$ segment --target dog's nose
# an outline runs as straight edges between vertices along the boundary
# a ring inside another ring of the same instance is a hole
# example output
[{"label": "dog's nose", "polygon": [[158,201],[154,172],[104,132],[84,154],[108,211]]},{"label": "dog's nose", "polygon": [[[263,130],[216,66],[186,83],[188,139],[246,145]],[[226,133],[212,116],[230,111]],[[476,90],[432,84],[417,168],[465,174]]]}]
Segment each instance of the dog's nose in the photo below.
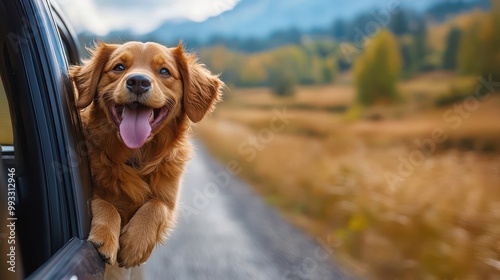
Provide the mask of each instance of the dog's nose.
[{"label": "dog's nose", "polygon": [[130,92],[131,92],[137,95],[140,95],[146,92],[151,89],[151,80],[146,76],[138,74],[134,74],[136,75],[130,75],[126,80],[126,85]]}]

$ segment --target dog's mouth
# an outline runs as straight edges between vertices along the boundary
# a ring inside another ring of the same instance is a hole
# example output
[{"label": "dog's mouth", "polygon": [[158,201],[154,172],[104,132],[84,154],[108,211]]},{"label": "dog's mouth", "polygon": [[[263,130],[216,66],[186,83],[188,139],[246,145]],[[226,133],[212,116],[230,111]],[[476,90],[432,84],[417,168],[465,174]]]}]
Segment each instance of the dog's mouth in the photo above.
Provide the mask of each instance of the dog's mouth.
[{"label": "dog's mouth", "polygon": [[109,107],[113,120],[118,127],[120,135],[126,146],[132,149],[136,149],[142,147],[153,131],[164,121],[167,116],[169,111],[169,105],[159,108],[153,108],[145,106],[137,102],[125,105],[115,104],[110,105]]}]

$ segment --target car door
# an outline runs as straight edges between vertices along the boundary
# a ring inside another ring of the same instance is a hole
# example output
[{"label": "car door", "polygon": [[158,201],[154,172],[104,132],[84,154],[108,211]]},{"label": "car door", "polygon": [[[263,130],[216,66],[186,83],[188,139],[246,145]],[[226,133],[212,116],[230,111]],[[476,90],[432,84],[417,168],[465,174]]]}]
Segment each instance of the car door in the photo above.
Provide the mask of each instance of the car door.
[{"label": "car door", "polygon": [[88,203],[91,192],[91,177],[78,113],[74,105],[73,90],[67,74],[68,62],[75,63],[79,59],[73,34],[59,12],[47,0],[0,1],[0,113],[0,142],[2,149],[0,188],[2,195],[0,203],[0,261],[0,279],[19,279],[27,277],[34,279],[98,279],[104,276],[104,264],[94,247],[86,240],[90,224]]}]

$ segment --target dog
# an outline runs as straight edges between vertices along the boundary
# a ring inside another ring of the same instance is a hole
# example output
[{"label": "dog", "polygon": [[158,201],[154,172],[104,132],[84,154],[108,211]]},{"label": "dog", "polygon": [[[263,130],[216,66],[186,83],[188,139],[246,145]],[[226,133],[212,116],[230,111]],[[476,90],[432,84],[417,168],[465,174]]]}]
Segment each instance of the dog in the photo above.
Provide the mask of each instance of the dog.
[{"label": "dog", "polygon": [[156,43],[129,42],[124,44],[109,44],[97,42],[91,52],[91,58],[80,65],[70,67],[70,77],[76,89],[76,105],[80,112],[82,124],[85,134],[94,185],[91,203],[91,226],[88,240],[94,244],[102,258],[110,265],[117,263],[120,267],[130,268],[144,263],[149,257],[155,245],[165,241],[169,230],[175,226],[176,209],[183,170],[192,150],[188,141],[190,126],[199,121],[212,110],[221,97],[222,81],[199,62],[196,56],[185,51],[181,43],[176,47],[169,48]]}]

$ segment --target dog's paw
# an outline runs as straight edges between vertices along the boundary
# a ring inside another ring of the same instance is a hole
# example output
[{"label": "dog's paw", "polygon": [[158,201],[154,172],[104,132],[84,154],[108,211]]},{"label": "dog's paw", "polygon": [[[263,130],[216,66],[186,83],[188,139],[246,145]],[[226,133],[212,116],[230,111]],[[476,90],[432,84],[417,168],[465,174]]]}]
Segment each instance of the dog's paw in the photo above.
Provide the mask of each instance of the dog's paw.
[{"label": "dog's paw", "polygon": [[89,236],[88,240],[93,243],[98,252],[103,260],[107,263],[111,265],[115,264],[117,259],[117,255],[119,248],[119,244],[118,239],[110,230],[105,227],[92,228],[91,232]]},{"label": "dog's paw", "polygon": [[144,230],[136,226],[132,226],[129,225],[125,226],[120,237],[120,249],[118,253],[118,263],[120,267],[128,268],[140,265],[146,262],[147,259],[149,258],[156,243],[156,239],[155,236],[148,236],[144,232]]}]

